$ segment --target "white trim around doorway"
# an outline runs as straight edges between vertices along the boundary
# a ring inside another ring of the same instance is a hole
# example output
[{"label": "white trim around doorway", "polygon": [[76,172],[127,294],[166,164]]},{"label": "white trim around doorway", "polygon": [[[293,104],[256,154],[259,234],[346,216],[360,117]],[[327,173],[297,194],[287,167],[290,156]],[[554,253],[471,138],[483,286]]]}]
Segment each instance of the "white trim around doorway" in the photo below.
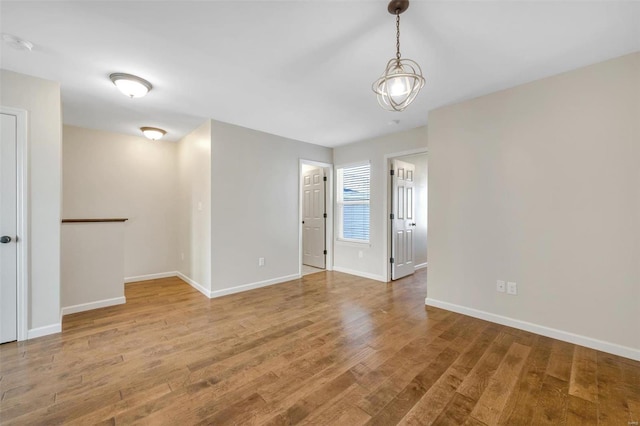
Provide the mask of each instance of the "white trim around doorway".
[{"label": "white trim around doorway", "polygon": [[325,267],[327,271],[333,271],[333,240],[334,218],[334,171],[333,164],[303,159],[299,159],[299,170],[298,177],[299,189],[298,194],[299,216],[298,224],[299,234],[299,240],[298,244],[299,252],[298,271],[300,278],[302,275],[303,249],[302,233],[303,235],[302,222],[302,193],[303,189],[302,180],[302,168],[303,164],[319,167],[325,169],[327,178],[326,199],[326,207],[327,219],[325,225],[325,246],[327,251]]},{"label": "white trim around doorway", "polygon": [[23,341],[28,339],[28,287],[29,277],[28,246],[29,242],[28,229],[28,139],[28,114],[26,110],[0,106],[0,113],[15,116],[17,121],[16,161],[17,181],[17,240],[18,244],[17,257],[17,341]]}]

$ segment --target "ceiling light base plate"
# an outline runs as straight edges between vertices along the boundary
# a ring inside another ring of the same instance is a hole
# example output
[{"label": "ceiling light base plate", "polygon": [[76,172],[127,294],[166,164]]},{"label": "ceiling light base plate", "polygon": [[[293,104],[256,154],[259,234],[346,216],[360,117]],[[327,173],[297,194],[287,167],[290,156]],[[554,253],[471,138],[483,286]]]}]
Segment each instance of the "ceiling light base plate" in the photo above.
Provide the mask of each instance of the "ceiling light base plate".
[{"label": "ceiling light base plate", "polygon": [[404,12],[408,9],[409,5],[409,0],[391,0],[388,6],[388,12],[393,15],[400,14]]}]

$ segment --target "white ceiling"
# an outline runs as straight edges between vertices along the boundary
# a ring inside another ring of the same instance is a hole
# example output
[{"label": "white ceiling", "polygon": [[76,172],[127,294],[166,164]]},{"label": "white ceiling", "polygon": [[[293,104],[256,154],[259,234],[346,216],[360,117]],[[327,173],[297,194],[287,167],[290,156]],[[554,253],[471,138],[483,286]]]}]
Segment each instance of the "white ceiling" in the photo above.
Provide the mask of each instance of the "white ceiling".
[{"label": "white ceiling", "polygon": [[[168,140],[177,140],[209,118],[325,146],[335,146],[427,124],[428,110],[614,57],[640,50],[640,3],[609,1],[414,1],[401,19],[402,56],[416,60],[423,68],[427,83],[417,99],[405,112],[386,112],[379,107],[370,86],[395,52],[395,18],[386,11],[387,1],[235,1],[213,2],[148,1],[0,2],[1,31],[31,41],[36,47],[29,53],[2,46],[0,67],[60,82],[65,124],[138,135],[141,125],[166,128]],[[109,82],[108,75],[113,72],[131,73],[149,80],[155,87],[145,98],[127,99]]]}]

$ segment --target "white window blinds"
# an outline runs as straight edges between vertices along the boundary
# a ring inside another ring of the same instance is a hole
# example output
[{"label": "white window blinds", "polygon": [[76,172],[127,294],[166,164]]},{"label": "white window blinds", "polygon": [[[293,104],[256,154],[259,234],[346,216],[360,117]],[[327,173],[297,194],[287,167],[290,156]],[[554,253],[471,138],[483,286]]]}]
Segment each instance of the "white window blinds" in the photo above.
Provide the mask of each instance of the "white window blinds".
[{"label": "white window blinds", "polygon": [[361,165],[339,168],[337,177],[338,183],[339,229],[339,238],[345,240],[353,240],[361,242],[368,242],[370,229],[370,164],[363,164]]}]

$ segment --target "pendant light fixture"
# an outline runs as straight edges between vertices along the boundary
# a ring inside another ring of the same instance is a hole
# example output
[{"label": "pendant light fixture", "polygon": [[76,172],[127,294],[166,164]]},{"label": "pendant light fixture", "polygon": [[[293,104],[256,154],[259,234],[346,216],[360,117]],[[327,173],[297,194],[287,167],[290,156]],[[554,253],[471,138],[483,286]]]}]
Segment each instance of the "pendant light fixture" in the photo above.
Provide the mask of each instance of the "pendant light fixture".
[{"label": "pendant light fixture", "polygon": [[151,140],[158,140],[163,137],[166,133],[166,131],[162,129],[151,127],[141,127],[140,129],[144,135],[146,137]]},{"label": "pendant light fixture", "polygon": [[388,6],[388,12],[392,14],[396,15],[396,57],[388,61],[384,74],[377,80],[373,84],[372,89],[377,95],[378,102],[381,107],[389,111],[403,111],[411,104],[425,83],[420,66],[414,61],[410,59],[402,59],[400,51],[400,14],[407,10],[409,6],[409,0],[391,0]]},{"label": "pendant light fixture", "polygon": [[132,98],[145,96],[152,88],[151,83],[141,78],[134,75],[122,73],[114,73],[110,75],[110,79],[117,88],[124,94]]}]

